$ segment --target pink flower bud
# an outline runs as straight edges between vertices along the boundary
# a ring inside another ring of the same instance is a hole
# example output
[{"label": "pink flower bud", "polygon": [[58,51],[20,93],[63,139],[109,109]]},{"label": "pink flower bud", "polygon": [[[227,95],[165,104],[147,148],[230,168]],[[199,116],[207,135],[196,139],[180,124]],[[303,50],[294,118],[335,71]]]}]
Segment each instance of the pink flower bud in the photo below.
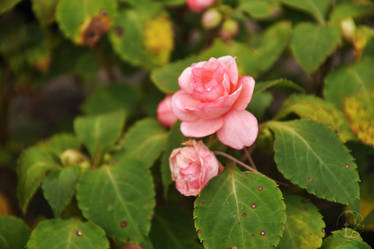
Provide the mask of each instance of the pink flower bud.
[{"label": "pink flower bud", "polygon": [[231,19],[227,19],[229,20],[225,20],[222,26],[221,31],[221,36],[224,40],[228,40],[236,36],[239,30],[239,26],[237,22]]},{"label": "pink flower bud", "polygon": [[201,22],[202,22],[202,26],[206,29],[212,29],[217,27],[221,21],[222,20],[222,16],[220,12],[216,9],[213,8],[208,10],[203,14]]},{"label": "pink flower bud", "polygon": [[177,120],[177,118],[173,112],[171,108],[171,96],[166,96],[159,104],[157,110],[157,117],[159,122],[164,125],[168,127],[171,127]]},{"label": "pink flower bud", "polygon": [[172,175],[172,179],[176,182],[176,189],[182,194],[186,196],[197,196],[210,179],[214,177],[219,173],[220,165],[213,152],[208,149],[201,141],[190,140],[183,143],[184,147],[173,150],[169,159],[169,162]]},{"label": "pink flower bud", "polygon": [[205,9],[212,5],[216,0],[187,0],[188,7],[189,7],[191,11],[196,12],[200,12]]}]

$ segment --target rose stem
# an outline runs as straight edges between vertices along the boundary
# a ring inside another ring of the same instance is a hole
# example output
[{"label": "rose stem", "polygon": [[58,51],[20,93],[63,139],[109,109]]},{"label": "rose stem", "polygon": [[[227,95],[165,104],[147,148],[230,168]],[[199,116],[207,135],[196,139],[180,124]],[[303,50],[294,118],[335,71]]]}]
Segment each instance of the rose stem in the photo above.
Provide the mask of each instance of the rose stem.
[{"label": "rose stem", "polygon": [[220,151],[215,151],[214,152],[216,155],[220,155],[225,157],[240,165],[241,166],[242,166],[253,172],[257,173],[261,173],[257,171],[257,170],[242,162],[228,154]]},{"label": "rose stem", "polygon": [[252,158],[250,153],[249,152],[247,147],[245,147],[244,150],[248,160],[253,168],[257,170],[257,168]]}]

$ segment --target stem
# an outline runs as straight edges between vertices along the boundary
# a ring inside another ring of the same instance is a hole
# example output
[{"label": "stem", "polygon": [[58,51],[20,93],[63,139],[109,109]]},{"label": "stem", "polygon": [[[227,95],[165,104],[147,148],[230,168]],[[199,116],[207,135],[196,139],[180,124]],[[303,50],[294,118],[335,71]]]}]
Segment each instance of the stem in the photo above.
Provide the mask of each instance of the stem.
[{"label": "stem", "polygon": [[252,158],[250,153],[249,152],[247,147],[245,147],[244,150],[248,160],[253,168],[257,170],[257,168]]},{"label": "stem", "polygon": [[255,173],[261,173],[257,171],[257,170],[242,162],[228,154],[220,151],[215,151],[214,152],[216,155],[220,155],[225,157],[231,160],[241,166],[244,167],[249,170]]}]

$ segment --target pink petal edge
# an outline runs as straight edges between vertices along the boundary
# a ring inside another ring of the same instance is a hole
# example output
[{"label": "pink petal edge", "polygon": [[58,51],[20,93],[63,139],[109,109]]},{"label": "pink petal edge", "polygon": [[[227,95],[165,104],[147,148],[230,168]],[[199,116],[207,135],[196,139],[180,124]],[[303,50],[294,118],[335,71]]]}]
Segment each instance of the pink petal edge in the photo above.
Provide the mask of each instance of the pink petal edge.
[{"label": "pink petal edge", "polygon": [[182,122],[181,125],[180,129],[184,136],[189,137],[204,137],[210,135],[214,133],[221,128],[223,124],[223,119],[221,118],[217,118],[219,119],[214,119],[206,120],[202,119],[190,122],[186,122],[186,121]]},{"label": "pink petal edge", "polygon": [[257,120],[255,116],[249,112],[244,110],[240,111],[233,110],[227,114],[224,118],[224,123],[221,129],[217,131],[217,136],[220,141],[224,144],[235,149],[240,150],[253,144],[257,138],[258,130],[258,124]]},{"label": "pink petal edge", "polygon": [[246,109],[246,108],[250,102],[253,95],[255,85],[255,81],[252,77],[248,76],[243,76],[239,78],[239,85],[243,86],[242,87],[242,90],[240,95],[235,104],[234,107],[237,111],[241,111]]}]

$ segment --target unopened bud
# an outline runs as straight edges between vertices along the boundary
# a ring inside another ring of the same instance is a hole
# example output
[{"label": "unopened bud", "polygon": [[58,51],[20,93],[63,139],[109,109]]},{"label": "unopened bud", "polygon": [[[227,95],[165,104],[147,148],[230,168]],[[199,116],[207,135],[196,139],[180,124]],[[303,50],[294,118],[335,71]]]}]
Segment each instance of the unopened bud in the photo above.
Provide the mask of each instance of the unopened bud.
[{"label": "unopened bud", "polygon": [[217,27],[222,20],[222,15],[217,9],[213,8],[211,8],[204,13],[201,20],[202,24],[202,26],[206,29],[212,29]]},{"label": "unopened bud", "polygon": [[88,158],[79,151],[72,149],[68,149],[64,151],[60,156],[61,161],[64,166],[73,165],[80,165],[83,163],[88,163],[89,166],[89,162]]},{"label": "unopened bud", "polygon": [[228,40],[234,37],[235,37],[238,32],[239,28],[239,26],[237,22],[231,19],[227,19],[229,20],[225,20],[222,26],[221,31],[221,36],[224,40]]},{"label": "unopened bud", "polygon": [[353,41],[355,36],[356,28],[355,24],[352,18],[348,18],[343,20],[340,22],[340,26],[343,35],[346,40],[351,42]]}]

